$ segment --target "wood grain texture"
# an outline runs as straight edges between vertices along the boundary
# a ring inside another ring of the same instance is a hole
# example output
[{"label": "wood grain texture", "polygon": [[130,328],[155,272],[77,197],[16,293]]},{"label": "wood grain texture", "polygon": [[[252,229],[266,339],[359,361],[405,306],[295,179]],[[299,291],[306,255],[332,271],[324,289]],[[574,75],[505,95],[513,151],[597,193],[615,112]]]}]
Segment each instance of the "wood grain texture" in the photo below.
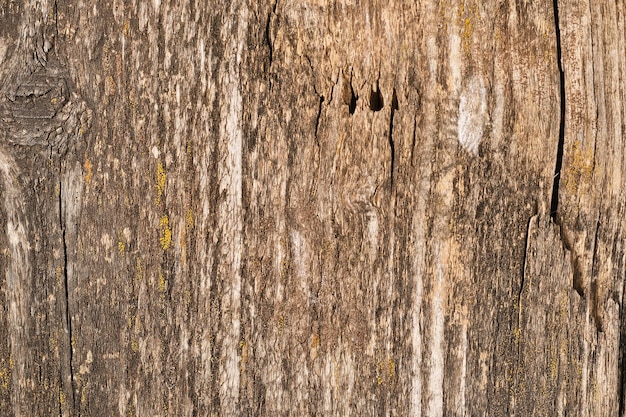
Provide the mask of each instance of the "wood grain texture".
[{"label": "wood grain texture", "polygon": [[626,318],[622,314],[626,250],[624,246],[624,3],[605,1],[456,1],[286,0],[214,2],[139,1],[6,1],[0,1],[0,219],[4,229],[0,242],[0,406],[6,415],[234,416],[297,415],[489,416],[528,415],[624,416]]}]

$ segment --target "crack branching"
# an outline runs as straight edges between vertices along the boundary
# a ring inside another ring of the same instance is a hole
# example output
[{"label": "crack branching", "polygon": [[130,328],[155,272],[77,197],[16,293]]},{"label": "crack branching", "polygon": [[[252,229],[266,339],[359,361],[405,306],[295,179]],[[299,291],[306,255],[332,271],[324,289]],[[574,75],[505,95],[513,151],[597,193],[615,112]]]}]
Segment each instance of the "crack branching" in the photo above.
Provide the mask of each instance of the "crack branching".
[{"label": "crack branching", "polygon": [[565,80],[562,59],[561,39],[559,21],[558,0],[553,0],[554,15],[555,23],[557,62],[559,73],[560,95],[560,112],[559,135],[557,152],[552,191],[550,213],[551,218],[556,222],[559,200],[559,189],[564,148],[564,134],[566,105],[565,84]]},{"label": "crack branching", "polygon": [[395,150],[395,146],[393,138],[393,129],[395,112],[399,107],[395,88],[393,88],[390,113],[389,133],[388,138],[390,149],[390,186],[392,190],[394,183],[394,178]]},{"label": "crack branching", "polygon": [[74,402],[75,378],[73,368],[73,341],[71,315],[70,309],[69,296],[68,267],[68,253],[66,235],[66,226],[63,214],[63,194],[62,183],[60,180],[59,185],[59,199],[58,203],[59,215],[59,222],[61,233],[63,256],[63,264],[62,268],[64,288],[65,314],[65,325],[67,330],[69,355],[69,366],[71,389],[71,395],[72,405]]}]

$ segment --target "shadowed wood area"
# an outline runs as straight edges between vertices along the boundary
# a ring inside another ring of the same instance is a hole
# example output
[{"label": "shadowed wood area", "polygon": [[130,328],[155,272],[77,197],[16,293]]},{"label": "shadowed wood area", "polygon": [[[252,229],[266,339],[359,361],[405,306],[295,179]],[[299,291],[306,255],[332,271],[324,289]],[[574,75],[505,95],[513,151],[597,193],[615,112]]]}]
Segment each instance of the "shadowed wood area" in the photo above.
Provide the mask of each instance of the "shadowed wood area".
[{"label": "shadowed wood area", "polygon": [[623,313],[626,258],[625,92],[626,54],[623,1],[263,0],[204,1],[0,0],[0,415],[11,416],[626,416],[626,317]]}]

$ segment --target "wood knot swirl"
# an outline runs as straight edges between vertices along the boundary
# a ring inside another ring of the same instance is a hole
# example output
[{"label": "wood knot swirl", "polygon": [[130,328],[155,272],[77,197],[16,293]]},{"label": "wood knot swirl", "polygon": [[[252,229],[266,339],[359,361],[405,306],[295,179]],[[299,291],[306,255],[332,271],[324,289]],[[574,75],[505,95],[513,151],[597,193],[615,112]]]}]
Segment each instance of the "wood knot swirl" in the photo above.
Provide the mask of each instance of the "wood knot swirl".
[{"label": "wood knot swirl", "polygon": [[57,62],[49,61],[45,66],[41,66],[35,71],[28,75],[16,77],[16,82],[9,86],[0,98],[0,127],[5,134],[2,139],[12,145],[29,146],[44,146],[54,152],[60,154],[66,153],[70,138],[84,135],[91,125],[91,111],[83,100],[76,94],[69,91],[65,69]]}]

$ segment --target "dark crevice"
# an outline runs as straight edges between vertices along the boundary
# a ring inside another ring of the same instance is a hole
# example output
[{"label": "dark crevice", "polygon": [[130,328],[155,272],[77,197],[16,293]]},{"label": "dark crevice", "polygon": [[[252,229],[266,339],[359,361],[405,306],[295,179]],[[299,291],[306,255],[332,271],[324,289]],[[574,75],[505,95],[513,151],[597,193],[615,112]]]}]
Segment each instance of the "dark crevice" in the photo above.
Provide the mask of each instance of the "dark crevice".
[{"label": "dark crevice", "polygon": [[321,119],[322,107],[325,99],[323,95],[321,97],[320,95],[318,110],[316,118],[315,131],[315,137],[316,143],[318,140],[318,134],[320,119]]},{"label": "dark crevice", "polygon": [[370,93],[370,109],[375,112],[381,111],[384,106],[384,100],[379,88],[373,89],[375,88],[373,88]]},{"label": "dark crevice", "polygon": [[398,110],[398,102],[395,88],[394,87],[392,94],[389,129],[388,139],[390,148],[390,186],[393,190],[394,178],[395,150],[395,146],[393,138],[393,130],[395,111]]},{"label": "dark crevice", "polygon": [[269,67],[271,68],[273,60],[273,46],[271,38],[271,27],[270,29],[272,15],[271,11],[268,15],[265,31],[265,36],[268,47],[269,53]]},{"label": "dark crevice", "polygon": [[350,116],[354,114],[356,109],[358,97],[355,92],[352,83],[353,82],[352,78],[351,69],[349,73],[344,72],[342,77],[343,79],[341,85],[341,98],[344,105],[348,105],[349,112]]},{"label": "dark crevice", "polygon": [[559,189],[564,148],[564,134],[566,105],[565,84],[565,79],[562,61],[561,36],[560,32],[558,6],[558,0],[553,0],[555,25],[557,61],[559,73],[560,95],[560,112],[559,135],[557,152],[552,191],[550,213],[551,218],[556,222],[557,216],[559,200]]},{"label": "dark crevice", "polygon": [[71,397],[72,405],[75,405],[74,399],[75,383],[75,379],[73,367],[73,347],[72,345],[73,339],[70,306],[69,299],[68,260],[68,253],[66,235],[66,227],[63,216],[63,195],[62,182],[59,182],[59,223],[61,232],[63,255],[63,264],[62,268],[64,288],[65,314],[65,324],[68,334],[69,364]]},{"label": "dark crevice", "polygon": [[358,97],[357,97],[351,84],[350,85],[350,97],[348,105],[349,107],[349,112],[351,116],[355,113]]},{"label": "dark crevice", "polygon": [[54,6],[53,4],[54,10],[54,15],[55,23],[54,21],[55,31],[55,43],[58,38],[59,34],[58,29],[58,6],[57,1],[54,1]]},{"label": "dark crevice", "polygon": [[265,29],[265,39],[268,47],[269,55],[269,64],[268,68],[271,68],[273,62],[274,52],[274,48],[272,38],[271,27],[272,21],[272,17],[275,17],[276,15],[278,0],[276,0],[271,7],[271,9],[268,13]]},{"label": "dark crevice", "polygon": [[580,260],[576,259],[574,253],[573,249],[569,246],[564,246],[571,254],[571,263],[573,270],[573,287],[579,296],[583,299],[585,298],[585,284],[583,280],[583,273],[581,264]]}]

